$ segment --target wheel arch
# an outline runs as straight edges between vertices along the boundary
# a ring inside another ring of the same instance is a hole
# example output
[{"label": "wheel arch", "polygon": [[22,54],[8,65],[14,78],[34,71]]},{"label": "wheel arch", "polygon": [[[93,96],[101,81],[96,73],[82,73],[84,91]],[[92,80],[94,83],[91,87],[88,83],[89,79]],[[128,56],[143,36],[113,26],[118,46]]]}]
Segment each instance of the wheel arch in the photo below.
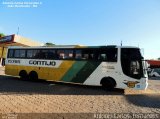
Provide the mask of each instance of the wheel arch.
[{"label": "wheel arch", "polygon": [[108,83],[106,82],[112,81],[114,85],[115,88],[117,84],[117,83],[115,79],[109,76],[105,77],[103,77],[100,82],[100,86],[101,85],[104,83]]}]

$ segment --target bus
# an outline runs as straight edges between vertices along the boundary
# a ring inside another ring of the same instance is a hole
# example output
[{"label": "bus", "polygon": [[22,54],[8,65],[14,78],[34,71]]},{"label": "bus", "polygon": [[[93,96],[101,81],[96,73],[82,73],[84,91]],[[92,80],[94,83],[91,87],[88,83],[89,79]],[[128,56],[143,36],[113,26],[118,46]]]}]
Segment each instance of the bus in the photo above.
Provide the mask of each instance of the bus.
[{"label": "bus", "polygon": [[130,88],[143,90],[147,88],[148,84],[148,79],[147,72],[144,61],[139,48],[138,47],[128,46],[81,46],[75,45],[71,46],[67,45],[65,46],[43,47],[9,47],[7,53],[5,68],[5,74],[15,76],[19,76],[21,79],[32,80],[44,79],[50,81],[63,82],[79,84],[87,85],[100,86],[108,90],[111,90],[115,88],[124,89]]}]

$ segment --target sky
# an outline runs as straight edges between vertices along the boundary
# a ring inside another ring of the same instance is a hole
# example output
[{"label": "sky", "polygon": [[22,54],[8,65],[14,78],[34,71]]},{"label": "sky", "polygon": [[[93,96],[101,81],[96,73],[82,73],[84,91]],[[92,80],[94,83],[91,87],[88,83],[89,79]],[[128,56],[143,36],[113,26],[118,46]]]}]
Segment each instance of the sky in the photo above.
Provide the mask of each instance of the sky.
[{"label": "sky", "polygon": [[[50,42],[59,45],[76,45],[76,44],[93,46],[94,45],[120,45],[122,40],[123,46],[136,46],[141,48],[143,52],[145,59],[155,59],[160,57],[160,0],[0,0],[0,32],[9,35],[18,33],[20,35],[43,43]],[[38,7],[10,7],[4,2],[39,2]],[[19,32],[17,31],[19,26]]]}]

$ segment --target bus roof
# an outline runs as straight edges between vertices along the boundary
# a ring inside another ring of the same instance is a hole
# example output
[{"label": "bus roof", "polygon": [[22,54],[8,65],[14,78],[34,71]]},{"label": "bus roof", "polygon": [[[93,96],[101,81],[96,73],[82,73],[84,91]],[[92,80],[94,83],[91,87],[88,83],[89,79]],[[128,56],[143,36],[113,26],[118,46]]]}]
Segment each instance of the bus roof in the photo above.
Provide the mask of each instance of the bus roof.
[{"label": "bus roof", "polygon": [[11,49],[9,48],[14,49],[18,49],[16,48],[20,49],[18,48],[23,49],[31,49],[34,48],[32,49],[37,48],[42,48],[46,49],[49,48],[47,49],[52,48],[138,48],[140,47],[130,46],[119,46],[113,45],[99,46],[90,46],[76,45],[57,45],[50,47],[44,46],[40,46],[30,47],[16,46],[9,46],[8,49]]}]

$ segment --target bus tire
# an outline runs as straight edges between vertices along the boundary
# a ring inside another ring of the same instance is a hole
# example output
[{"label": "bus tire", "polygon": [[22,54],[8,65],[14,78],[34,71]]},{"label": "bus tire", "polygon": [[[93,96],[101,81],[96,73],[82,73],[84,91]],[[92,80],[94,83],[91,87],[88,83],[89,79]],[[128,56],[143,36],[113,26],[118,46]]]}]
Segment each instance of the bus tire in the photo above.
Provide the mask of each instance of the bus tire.
[{"label": "bus tire", "polygon": [[106,77],[102,79],[100,83],[101,83],[103,89],[108,91],[112,91],[115,87],[116,85],[116,81],[112,78],[110,77]]},{"label": "bus tire", "polygon": [[37,72],[33,71],[32,70],[29,74],[29,80],[38,80],[38,76]]},{"label": "bus tire", "polygon": [[19,73],[20,78],[23,80],[27,79],[28,76],[26,71],[25,70],[21,70]]}]

